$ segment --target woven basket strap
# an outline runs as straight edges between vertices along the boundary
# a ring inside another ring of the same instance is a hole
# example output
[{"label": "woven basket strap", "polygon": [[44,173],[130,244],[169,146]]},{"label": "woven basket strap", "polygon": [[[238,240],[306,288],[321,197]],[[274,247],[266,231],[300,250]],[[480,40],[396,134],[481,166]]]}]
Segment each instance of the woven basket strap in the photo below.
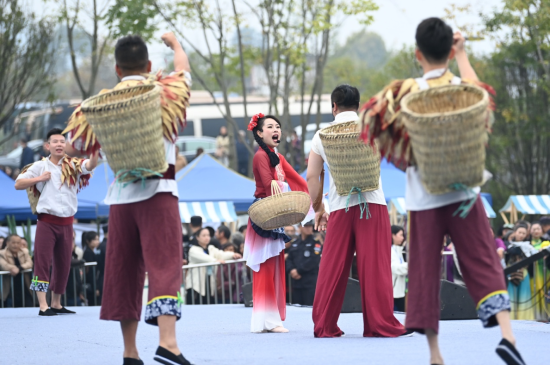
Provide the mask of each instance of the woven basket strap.
[{"label": "woven basket strap", "polygon": [[281,189],[280,188],[276,180],[272,180],[271,185],[271,195],[273,196],[282,195]]},{"label": "woven basket strap", "polygon": [[325,170],[323,168],[320,175],[320,184],[321,186],[320,191],[318,195],[312,205],[315,212],[320,212],[318,211],[324,210],[323,201],[324,181]]}]

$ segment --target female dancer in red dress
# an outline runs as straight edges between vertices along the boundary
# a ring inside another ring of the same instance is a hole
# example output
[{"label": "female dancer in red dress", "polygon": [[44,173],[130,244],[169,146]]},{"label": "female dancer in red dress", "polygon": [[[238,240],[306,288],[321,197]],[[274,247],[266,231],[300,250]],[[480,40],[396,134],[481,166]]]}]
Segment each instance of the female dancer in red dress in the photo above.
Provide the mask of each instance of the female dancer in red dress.
[{"label": "female dancer in red dress", "polygon": [[[286,316],[286,301],[284,247],[290,238],[284,234],[284,229],[280,228],[270,231],[265,231],[249,220],[246,236],[244,254],[247,264],[253,271],[253,310],[251,328],[251,332],[269,332],[284,333],[289,331],[282,324]],[[253,169],[256,185],[255,196],[257,200],[271,196],[271,181],[276,180],[280,186],[282,191],[288,190],[288,186],[294,191],[300,191],[308,193],[307,185],[305,181],[275,149],[279,145],[282,134],[281,124],[275,116],[265,116],[261,113],[254,116],[251,120],[248,127],[253,133],[256,141],[260,147],[254,157],[253,164]],[[285,179],[289,185],[285,184]]]}]

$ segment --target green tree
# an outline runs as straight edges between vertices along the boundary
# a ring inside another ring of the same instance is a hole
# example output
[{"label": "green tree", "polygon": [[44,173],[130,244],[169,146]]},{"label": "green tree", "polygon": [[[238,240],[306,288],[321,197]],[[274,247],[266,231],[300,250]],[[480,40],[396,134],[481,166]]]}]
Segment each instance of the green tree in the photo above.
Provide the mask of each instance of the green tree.
[{"label": "green tree", "polygon": [[[50,21],[40,17],[29,9],[25,9],[19,0],[0,0],[0,58],[1,62],[0,73],[0,128],[7,121],[20,103],[33,100],[39,94],[47,94],[50,89],[53,79],[52,71],[55,61],[54,24]],[[12,136],[8,135],[0,143],[1,144]]]},{"label": "green tree", "polygon": [[550,130],[547,123],[550,118],[549,68],[550,48],[550,25],[548,21],[550,14],[550,2],[541,0],[505,0],[503,10],[484,16],[487,34],[497,41],[497,47],[494,53],[483,58],[474,60],[474,65],[481,80],[493,86],[496,92],[496,103],[495,122],[488,146],[487,163],[488,170],[495,176],[483,189],[493,195],[496,208],[502,207],[509,196],[515,194],[525,195],[550,193]]}]

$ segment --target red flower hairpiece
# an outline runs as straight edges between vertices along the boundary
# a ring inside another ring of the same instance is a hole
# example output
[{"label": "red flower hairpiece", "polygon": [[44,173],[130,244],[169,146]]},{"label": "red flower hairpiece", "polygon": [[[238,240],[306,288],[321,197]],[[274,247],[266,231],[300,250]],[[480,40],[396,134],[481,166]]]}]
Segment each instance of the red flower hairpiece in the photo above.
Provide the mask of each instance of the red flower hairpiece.
[{"label": "red flower hairpiece", "polygon": [[262,113],[258,113],[252,117],[248,125],[248,130],[251,131],[257,126],[258,122],[258,120],[265,117],[266,116]]}]

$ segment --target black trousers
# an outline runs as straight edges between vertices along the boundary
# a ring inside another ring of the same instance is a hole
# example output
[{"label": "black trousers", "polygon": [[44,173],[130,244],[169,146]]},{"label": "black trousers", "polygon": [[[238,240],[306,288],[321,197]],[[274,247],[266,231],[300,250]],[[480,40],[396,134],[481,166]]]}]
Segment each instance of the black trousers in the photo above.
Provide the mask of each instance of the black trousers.
[{"label": "black trousers", "polygon": [[394,311],[403,312],[405,312],[405,297],[401,297],[403,298],[394,298]]},{"label": "black trousers", "polygon": [[315,293],[315,287],[311,288],[293,288],[292,291],[292,304],[298,304],[303,305],[312,306],[313,304]]}]

